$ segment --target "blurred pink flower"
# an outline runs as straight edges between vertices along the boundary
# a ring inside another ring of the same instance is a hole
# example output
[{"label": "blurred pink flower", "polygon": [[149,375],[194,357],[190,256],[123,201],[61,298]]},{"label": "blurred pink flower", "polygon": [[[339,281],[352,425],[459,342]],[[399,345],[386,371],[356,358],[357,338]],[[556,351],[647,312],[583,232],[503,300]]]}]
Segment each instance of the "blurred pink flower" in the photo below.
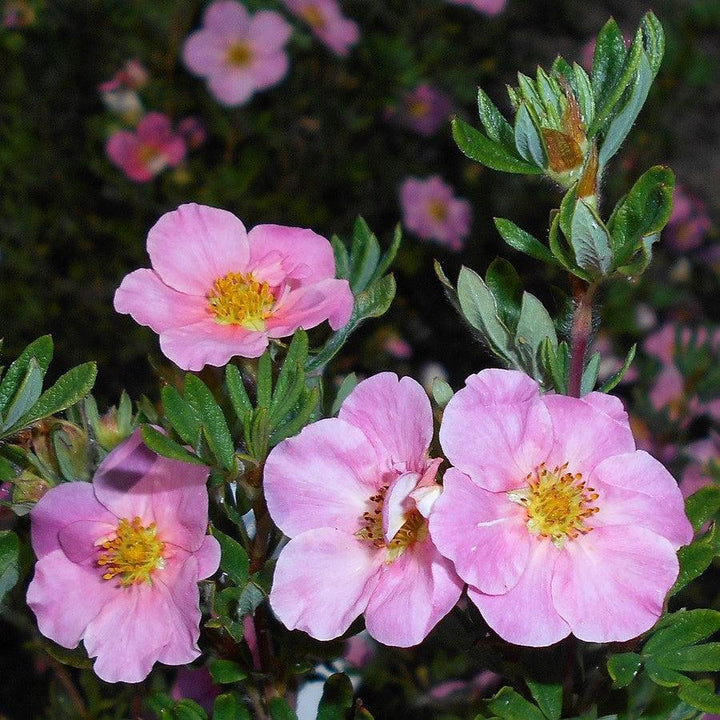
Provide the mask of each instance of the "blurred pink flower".
[{"label": "blurred pink flower", "polygon": [[24,0],[7,0],[4,5],[2,11],[2,26],[9,29],[19,29],[29,27],[35,24],[36,20],[36,13],[33,7],[29,3]]},{"label": "blurred pink flower", "polygon": [[177,129],[186,141],[188,147],[193,150],[197,149],[203,145],[207,139],[207,130],[205,125],[199,118],[192,116],[183,118],[178,124]]},{"label": "blurred pink flower", "polygon": [[392,329],[385,337],[383,344],[383,348],[388,354],[397,359],[407,359],[411,357],[413,353],[412,346],[400,335]]},{"label": "blurred pink flower", "polygon": [[147,676],[156,660],[171,665],[187,664],[197,657],[200,614],[197,582],[212,575],[219,567],[220,551],[218,541],[206,535],[208,522],[207,468],[160,457],[143,445],[139,430],[110,453],[99,466],[92,483],[72,482],[53,487],[31,511],[33,549],[38,559],[26,599],[37,618],[40,632],[63,647],[75,648],[82,639],[89,656],[96,658],[93,671],[106,682],[139,682]]},{"label": "blurred pink flower", "polygon": [[426,137],[433,135],[439,128],[447,123],[452,105],[449,96],[427,83],[423,83],[403,95],[398,106],[389,108],[386,112],[386,117]]},{"label": "blurred pink flower", "polygon": [[221,687],[213,683],[211,675],[206,667],[195,668],[187,667],[181,667],[178,671],[175,681],[170,691],[170,697],[176,701],[186,699],[195,700],[207,713],[211,714],[215,699],[222,691]]},{"label": "blurred pink flower", "polygon": [[114,306],[117,312],[130,314],[139,323],[150,327],[159,334],[162,353],[185,370],[201,370],[205,365],[224,366],[232,356],[259,357],[267,347],[269,338],[289,337],[300,327],[310,329],[327,319],[334,330],[347,324],[353,307],[353,298],[347,280],[335,279],[335,262],[331,245],[327,240],[308,229],[259,224],[248,233],[240,220],[228,211],[195,204],[186,204],[162,216],[149,232],[147,246],[153,268],[136,270],[125,277],[115,295]]},{"label": "blurred pink flower", "polygon": [[425,179],[410,177],[403,182],[400,188],[400,202],[403,215],[403,224],[420,238],[426,240],[435,240],[453,250],[462,250],[464,240],[469,233],[471,222],[471,206],[467,200],[456,198],[452,187],[442,181],[439,176],[435,175]]},{"label": "blurred pink flower", "polygon": [[152,112],[145,115],[138,125],[135,133],[127,130],[121,130],[112,134],[106,144],[106,152],[111,161],[121,168],[130,179],[139,182],[149,181],[167,167],[176,167],[184,158],[187,150],[184,139],[172,130],[171,121],[165,114]]},{"label": "blurred pink flower", "polygon": [[407,377],[400,379],[393,373],[381,373],[359,383],[345,400],[337,418],[323,419],[304,428],[298,436],[285,440],[272,450],[265,465],[264,484],[269,512],[278,526],[292,540],[280,551],[269,601],[274,612],[289,629],[300,629],[324,641],[342,635],[359,614],[364,614],[368,634],[385,645],[406,647],[418,644],[459,599],[462,586],[449,561],[439,555],[427,531],[427,516],[442,487],[434,481],[441,459],[431,460],[427,454],[433,433],[432,412],[428,397],[417,382]]},{"label": "blurred pink flower", "polygon": [[504,9],[507,0],[446,0],[452,4],[468,6],[478,11],[491,16],[497,15]]},{"label": "blurred pink flower", "polygon": [[711,472],[712,462],[720,467],[720,436],[713,434],[712,436],[692,443],[683,450],[683,454],[689,457],[691,461],[686,467],[681,478],[680,486],[683,496],[687,498],[703,487],[715,484]]},{"label": "blurred pink flower", "polygon": [[111,79],[99,85],[98,88],[101,93],[114,91],[122,88],[134,90],[140,89],[149,83],[149,74],[147,70],[140,60],[136,59],[130,59],[125,64]]},{"label": "blurred pink flower", "polygon": [[699,199],[686,193],[683,187],[678,184],[675,188],[673,199],[673,211],[663,234],[664,243],[670,246],[674,251],[682,253],[698,248],[702,243],[711,228],[711,223],[704,203]]},{"label": "blurred pink flower", "polygon": [[291,26],[276,12],[263,10],[251,15],[241,3],[234,0],[216,0],[207,7],[203,16],[203,27],[190,34],[185,41],[182,52],[183,62],[191,72],[206,79],[210,91],[221,104],[228,106],[236,106],[247,102],[255,92],[277,84],[286,74],[288,67],[288,58],[283,49],[292,32]]},{"label": "blurred pink flower", "polygon": [[338,55],[343,56],[347,55],[351,47],[356,44],[359,38],[359,29],[357,24],[343,15],[337,0],[282,0],[288,10],[306,22],[317,37]]},{"label": "blurred pink flower", "polygon": [[430,515],[430,533],[440,552],[454,562],[458,574],[469,584],[468,595],[494,630],[507,641],[526,646],[547,646],[571,634],[587,642],[626,641],[649,629],[661,615],[665,597],[680,571],[675,550],[691,541],[693,534],[676,481],[656,459],[636,448],[626,414],[619,399],[596,391],[580,398],[540,393],[538,383],[519,371],[488,369],[470,377],[445,407],[439,440],[452,466],[444,475],[443,492]]}]

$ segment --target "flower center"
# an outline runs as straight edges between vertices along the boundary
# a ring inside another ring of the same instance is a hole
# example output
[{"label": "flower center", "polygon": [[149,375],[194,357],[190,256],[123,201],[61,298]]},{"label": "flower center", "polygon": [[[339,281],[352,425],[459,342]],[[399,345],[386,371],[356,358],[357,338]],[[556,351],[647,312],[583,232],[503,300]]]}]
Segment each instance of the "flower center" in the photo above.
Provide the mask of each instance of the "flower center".
[{"label": "flower center", "polygon": [[215,281],[211,290],[207,297],[209,310],[215,315],[216,321],[221,324],[235,324],[251,330],[265,330],[265,320],[271,315],[275,299],[267,283],[257,281],[251,273],[239,273],[231,272]]},{"label": "flower center", "polygon": [[411,101],[408,105],[408,111],[410,116],[415,119],[421,119],[430,114],[430,107],[429,103],[423,100],[418,99]]},{"label": "flower center", "polygon": [[386,548],[387,552],[386,563],[391,563],[403,554],[414,543],[424,540],[428,534],[428,528],[427,521],[416,508],[406,514],[404,523],[390,541],[386,542],[384,535],[382,512],[388,485],[381,487],[377,494],[369,498],[371,509],[363,513],[362,519],[365,524],[354,534],[360,539],[370,542],[379,549]]},{"label": "flower center", "polygon": [[165,568],[165,561],[162,555],[165,545],[157,536],[157,529],[155,523],[143,527],[141,518],[135,517],[131,522],[125,518],[121,519],[115,532],[115,538],[101,538],[97,543],[101,552],[96,564],[103,569],[103,580],[109,580],[118,577],[121,586],[125,587],[143,582],[151,583],[151,575],[153,571]]},{"label": "flower center", "polygon": [[245,41],[240,41],[233,44],[228,50],[226,56],[226,62],[231,65],[238,68],[243,68],[249,66],[253,58],[253,53],[249,43]]},{"label": "flower center", "polygon": [[304,7],[301,12],[302,18],[313,28],[317,30],[323,30],[327,24],[326,18],[319,8],[312,4],[309,4]]},{"label": "flower center", "polygon": [[435,220],[439,222],[445,222],[448,217],[448,209],[446,204],[438,200],[431,200],[428,204],[428,211],[430,216]]},{"label": "flower center", "polygon": [[580,473],[574,474],[567,472],[567,463],[549,471],[544,463],[526,477],[527,487],[507,493],[509,500],[524,505],[528,517],[527,526],[531,533],[540,537],[549,537],[556,546],[561,548],[569,540],[589,532],[593,529],[585,521],[600,510],[594,503],[599,497],[598,493],[583,480]]}]

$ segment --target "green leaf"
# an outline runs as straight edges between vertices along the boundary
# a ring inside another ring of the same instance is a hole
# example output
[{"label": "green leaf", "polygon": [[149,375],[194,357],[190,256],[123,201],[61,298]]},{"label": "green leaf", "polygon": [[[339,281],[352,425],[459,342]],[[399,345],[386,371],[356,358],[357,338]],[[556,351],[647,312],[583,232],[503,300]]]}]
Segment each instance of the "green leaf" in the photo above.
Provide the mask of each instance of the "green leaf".
[{"label": "green leaf", "polygon": [[599,353],[594,353],[590,358],[584,369],[581,380],[581,397],[593,391],[597,382],[600,367],[601,357]]},{"label": "green leaf", "polygon": [[398,223],[395,228],[391,244],[378,263],[375,271],[371,279],[369,285],[383,277],[390,267],[396,256],[402,241],[402,226]]},{"label": "green leaf", "polygon": [[453,137],[460,150],[471,159],[493,169],[506,172],[525,174],[542,174],[542,169],[523,160],[519,157],[505,149],[459,118],[453,118],[452,123],[452,129]]},{"label": "green leaf", "polygon": [[200,705],[195,701],[188,699],[184,699],[177,702],[172,709],[172,717],[176,720],[208,720],[208,716]]},{"label": "green leaf", "polygon": [[273,447],[283,440],[296,434],[308,423],[313,413],[317,408],[319,397],[319,388],[316,386],[311,389],[304,392],[298,411],[292,419],[283,426],[279,427],[270,435],[269,442],[270,446]]},{"label": "green leaf", "polygon": [[6,414],[0,425],[0,430],[5,430],[13,427],[28,411],[37,401],[42,392],[43,372],[39,366],[35,358],[30,358],[25,376],[20,383],[14,395],[7,408]]},{"label": "green leaf", "polygon": [[215,700],[213,710],[213,720],[251,720],[251,716],[249,712],[233,694],[220,694]]},{"label": "green leaf", "polygon": [[637,345],[635,342],[630,349],[620,370],[616,373],[603,384],[599,391],[603,393],[608,393],[618,385],[628,370],[635,356]]},{"label": "green leaf", "polygon": [[697,609],[685,611],[679,611],[664,618],[661,628],[657,630],[643,648],[642,656],[651,656],[659,658],[682,648],[702,641],[720,630],[720,612],[708,609]]},{"label": "green leaf", "polygon": [[720,486],[716,485],[711,485],[702,488],[688,497],[685,502],[685,511],[694,529],[697,531],[708,521],[713,517],[720,508]]},{"label": "green leaf", "polygon": [[527,373],[539,381],[543,380],[540,370],[539,350],[542,343],[547,337],[552,347],[557,347],[558,342],[553,322],[544,305],[532,294],[524,292],[522,298],[522,303],[520,315],[514,339],[516,349],[524,360],[524,367]]},{"label": "green leaf", "polygon": [[226,684],[238,682],[246,678],[248,674],[244,672],[239,664],[233,661],[225,659],[217,659],[209,662],[208,669],[214,682],[220,684]]},{"label": "green leaf", "polygon": [[628,653],[614,654],[608,658],[607,667],[610,675],[614,682],[614,687],[619,688],[623,688],[630,684],[637,674],[642,664],[642,660],[640,656],[635,653],[629,652]]},{"label": "green leaf", "polygon": [[164,386],[161,391],[161,397],[166,418],[183,441],[194,447],[198,442],[202,426],[200,414],[191,404],[184,400],[176,388],[172,386]]},{"label": "green leaf", "polygon": [[244,548],[235,540],[229,536],[213,527],[212,535],[218,540],[221,550],[221,558],[220,567],[236,585],[242,587],[247,583],[249,571],[249,558]]},{"label": "green leaf", "polygon": [[336,276],[341,279],[349,279],[350,275],[350,262],[348,250],[342,240],[334,234],[331,239],[331,244],[334,252],[336,271]]},{"label": "green leaf", "polygon": [[493,295],[497,305],[499,316],[504,325],[513,333],[516,329],[520,315],[523,298],[523,289],[522,282],[512,264],[503,258],[498,257],[491,262],[486,272],[486,284]]},{"label": "green leaf", "polygon": [[435,401],[440,408],[443,409],[453,397],[453,391],[450,385],[444,380],[438,377],[435,377],[432,382],[432,394]]},{"label": "green leaf", "polygon": [[715,714],[720,713],[720,696],[717,695],[714,690],[703,683],[689,681],[681,684],[678,691],[678,696],[683,700],[694,707],[705,712]]},{"label": "green leaf", "polygon": [[299,400],[305,385],[305,377],[304,368],[308,355],[308,343],[307,334],[301,329],[294,335],[279,374],[271,400],[269,422],[271,430],[275,428],[287,415]]},{"label": "green leaf", "polygon": [[478,106],[479,116],[487,135],[489,139],[503,147],[510,152],[514,152],[514,132],[512,127],[509,122],[505,119],[498,109],[483,90],[478,87]]},{"label": "green leaf", "polygon": [[524,698],[519,693],[508,687],[503,687],[487,704],[489,710],[503,720],[544,720],[543,713],[534,705]]},{"label": "green leaf", "polygon": [[567,342],[563,341],[555,347],[548,336],[540,345],[540,358],[543,368],[549,376],[555,390],[560,394],[567,394],[569,362],[570,362],[570,351]]},{"label": "green leaf", "polygon": [[177,443],[166,435],[150,425],[143,425],[141,432],[143,441],[147,447],[162,456],[181,461],[199,465],[205,465],[205,463],[196,456],[191,454],[182,446]]},{"label": "green leaf", "polygon": [[665,43],[664,31],[660,22],[652,12],[649,12],[642,18],[640,26],[643,32],[644,47],[651,69],[653,76],[657,75],[664,55]]},{"label": "green leaf", "polygon": [[335,673],[325,681],[322,697],[320,702],[316,720],[346,720],[349,712],[352,709],[354,692],[349,677],[343,673]]},{"label": "green leaf", "polygon": [[645,669],[648,675],[653,682],[663,687],[676,687],[683,683],[688,681],[687,677],[673,670],[662,665],[652,658],[645,661]]},{"label": "green leaf", "polygon": [[550,720],[560,720],[562,712],[562,704],[563,692],[562,685],[558,683],[543,683],[527,677],[526,681],[532,695],[544,715]]},{"label": "green leaf", "polygon": [[682,648],[671,653],[665,654],[662,658],[662,664],[675,670],[686,672],[703,672],[720,673],[720,642],[711,642],[700,645]]},{"label": "green leaf", "polygon": [[560,232],[560,219],[562,216],[562,211],[559,213],[555,213],[552,217],[549,235],[549,246],[552,253],[559,263],[570,272],[579,277],[589,282],[593,282],[590,274],[576,265],[573,251],[562,237],[563,233]]},{"label": "green leaf", "polygon": [[330,413],[331,416],[335,416],[338,412],[344,400],[357,385],[358,381],[357,377],[355,373],[349,373],[343,380],[338,390],[332,405]]},{"label": "green leaf", "polygon": [[9,530],[0,531],[0,602],[6,593],[14,587],[19,578],[19,558],[20,546],[18,536],[13,532]]},{"label": "green leaf", "polygon": [[354,225],[353,238],[350,255],[350,285],[354,295],[360,292],[366,288],[374,275],[381,256],[380,246],[376,237],[362,217],[358,217]]},{"label": "green leaf", "polygon": [[594,279],[607,275],[611,268],[613,259],[610,244],[610,236],[602,221],[594,210],[582,200],[578,200],[572,217],[570,243],[574,251],[576,261],[579,267],[588,272]]},{"label": "green leaf", "polygon": [[0,414],[4,414],[10,400],[15,394],[18,386],[27,373],[30,360],[34,358],[38,366],[44,374],[47,370],[53,355],[53,342],[50,335],[45,335],[30,343],[8,369],[0,384]]},{"label": "green leaf", "polygon": [[243,383],[239,369],[234,365],[227,365],[226,370],[225,380],[232,406],[239,420],[243,422],[253,414],[253,407]]},{"label": "green leaf", "polygon": [[269,351],[265,351],[258,361],[256,395],[258,408],[269,408],[272,394],[272,362]]},{"label": "green leaf", "polygon": [[[604,26],[598,35],[595,46],[591,78],[592,86],[597,112],[593,125],[588,130],[591,138],[599,128],[605,118],[629,83],[633,69],[631,68],[630,76],[624,78],[624,87],[620,82],[626,67],[627,52],[622,34],[615,20],[611,18]],[[608,101],[615,96],[615,103]]]},{"label": "green leaf", "polygon": [[595,115],[595,100],[590,79],[584,69],[578,63],[573,63],[573,71],[575,79],[575,93],[584,123],[588,128],[592,125]]},{"label": "green leaf", "polygon": [[710,531],[687,546],[681,547],[678,552],[678,558],[680,566],[680,571],[677,579],[670,591],[671,596],[677,593],[693,580],[703,574],[712,562],[715,556],[720,553],[720,527],[715,523]]},{"label": "green leaf", "polygon": [[509,220],[501,218],[494,218],[495,225],[505,242],[514,249],[524,253],[534,258],[555,266],[563,267],[562,263],[559,262],[546,246],[530,234],[518,227],[516,224]]},{"label": "green leaf", "polygon": [[540,168],[545,168],[547,165],[547,157],[542,138],[539,129],[535,124],[526,104],[524,102],[519,108],[516,115],[514,131],[515,139],[515,145],[520,156],[530,163],[533,163]]},{"label": "green leaf", "polygon": [[297,720],[297,715],[284,699],[280,697],[274,697],[269,700],[268,707],[272,720]]}]

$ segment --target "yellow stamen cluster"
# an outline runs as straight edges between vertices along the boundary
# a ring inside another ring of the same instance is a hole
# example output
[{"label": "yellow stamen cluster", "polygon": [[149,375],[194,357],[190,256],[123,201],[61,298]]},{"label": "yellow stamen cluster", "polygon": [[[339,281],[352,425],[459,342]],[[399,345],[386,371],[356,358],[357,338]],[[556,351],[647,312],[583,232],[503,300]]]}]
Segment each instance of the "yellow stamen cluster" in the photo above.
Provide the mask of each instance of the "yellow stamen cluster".
[{"label": "yellow stamen cluster", "polygon": [[364,523],[363,527],[355,533],[356,537],[369,542],[379,549],[386,548],[387,552],[386,562],[391,563],[403,554],[409,546],[426,538],[428,533],[427,521],[416,509],[406,513],[404,523],[389,543],[385,541],[383,527],[382,510],[388,488],[387,485],[380,488],[379,492],[369,498],[371,509],[363,513],[362,519]]},{"label": "yellow stamen cluster", "polygon": [[523,505],[527,513],[527,526],[530,532],[540,537],[549,537],[556,546],[561,547],[570,539],[574,539],[591,531],[593,527],[587,526],[586,521],[600,510],[594,503],[599,497],[598,493],[584,481],[580,473],[573,474],[567,471],[568,464],[557,466],[550,472],[543,463],[525,478],[528,487],[508,493],[510,499]]},{"label": "yellow stamen cluster", "polygon": [[106,580],[118,578],[120,585],[124,587],[143,582],[151,583],[151,574],[156,570],[164,568],[165,564],[163,553],[165,545],[157,536],[157,529],[155,523],[143,527],[141,518],[135,517],[132,522],[125,518],[120,520],[113,539],[102,538],[98,543],[101,553],[96,564],[104,570],[102,577]]},{"label": "yellow stamen cluster", "polygon": [[241,68],[246,67],[250,64],[253,58],[253,54],[252,49],[249,43],[245,41],[239,41],[232,45],[228,50],[226,56],[227,63],[235,67]]},{"label": "yellow stamen cluster", "polygon": [[235,324],[251,330],[265,330],[265,321],[272,313],[275,299],[267,283],[257,281],[251,273],[241,273],[231,272],[215,281],[211,290],[207,297],[209,310],[215,315],[216,322],[223,324]]},{"label": "yellow stamen cluster", "polygon": [[437,200],[433,200],[428,203],[428,211],[431,217],[437,221],[442,222],[446,221],[448,217],[448,207],[444,202]]},{"label": "yellow stamen cluster", "polygon": [[309,4],[304,7],[300,13],[303,19],[313,28],[320,31],[324,29],[327,25],[327,21],[324,15],[316,6]]}]

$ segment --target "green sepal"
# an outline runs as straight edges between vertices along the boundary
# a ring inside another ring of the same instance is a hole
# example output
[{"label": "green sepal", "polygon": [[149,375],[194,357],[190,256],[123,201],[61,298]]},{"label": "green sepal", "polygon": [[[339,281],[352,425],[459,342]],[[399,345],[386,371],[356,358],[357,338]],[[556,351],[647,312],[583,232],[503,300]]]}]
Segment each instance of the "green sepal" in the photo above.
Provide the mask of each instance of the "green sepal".
[{"label": "green sepal", "polygon": [[627,354],[624,362],[621,368],[610,378],[602,385],[599,391],[603,393],[608,393],[618,385],[628,370],[636,354],[637,345],[635,342],[630,349]]}]

